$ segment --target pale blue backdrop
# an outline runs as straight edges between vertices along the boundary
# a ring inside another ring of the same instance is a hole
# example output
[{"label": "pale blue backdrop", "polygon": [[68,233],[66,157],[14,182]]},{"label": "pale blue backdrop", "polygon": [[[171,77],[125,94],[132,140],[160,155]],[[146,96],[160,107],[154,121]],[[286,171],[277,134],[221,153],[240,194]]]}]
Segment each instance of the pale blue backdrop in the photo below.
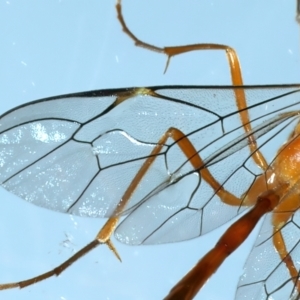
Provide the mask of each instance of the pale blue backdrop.
[{"label": "pale blue backdrop", "polygon": [[[167,74],[163,75],[166,58],[162,55],[136,48],[128,37],[123,34],[117,20],[114,1],[67,1],[28,1],[2,0],[0,4],[0,113],[20,104],[45,97],[96,89],[124,87],[175,84],[222,85],[231,83],[227,63],[223,52],[190,53],[173,59]],[[296,2],[283,0],[253,1],[175,1],[170,0],[142,1],[124,0],[124,14],[129,26],[138,37],[158,46],[164,46],[205,42],[228,44],[237,50],[243,69],[244,83],[249,84],[300,83],[299,28],[295,21]],[[41,299],[61,300],[104,299],[114,300],[161,299],[178,279],[188,271],[205,252],[213,246],[225,227],[202,238],[177,244],[152,246],[128,247],[115,242],[124,261],[121,265],[103,245],[74,265],[58,278],[53,278],[25,289],[0,292],[0,299],[12,300]],[[55,266],[92,239],[104,222],[97,219],[87,219],[56,213],[31,205],[0,189],[0,282],[20,280],[35,275]],[[256,232],[236,253],[226,261],[219,271],[205,286],[197,299],[217,299],[230,300],[234,298],[235,289],[246,258],[251,248]]]}]

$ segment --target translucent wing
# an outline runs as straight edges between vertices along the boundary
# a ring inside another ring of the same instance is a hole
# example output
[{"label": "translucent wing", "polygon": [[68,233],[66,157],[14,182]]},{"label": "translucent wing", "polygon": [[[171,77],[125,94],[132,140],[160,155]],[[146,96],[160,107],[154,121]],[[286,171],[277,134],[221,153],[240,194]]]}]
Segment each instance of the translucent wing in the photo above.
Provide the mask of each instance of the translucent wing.
[{"label": "translucent wing", "polygon": [[300,246],[299,242],[300,230],[300,212],[297,210],[281,230],[284,240],[285,246],[293,262],[297,276],[293,278],[290,274],[288,269],[275,248],[272,238],[273,227],[272,224],[272,214],[267,215],[260,230],[258,237],[248,258],[245,266],[244,273],[241,277],[236,294],[236,299],[244,299],[247,294],[247,299],[267,300],[270,299],[287,299],[294,300],[299,299],[300,295],[294,281],[299,281],[300,263]]},{"label": "translucent wing", "polygon": [[[130,214],[120,225],[116,231],[116,236],[120,241],[130,244],[146,244],[174,242],[197,237],[219,226],[246,209],[242,204],[243,196],[257,177],[263,173],[252,160],[247,138],[236,111],[228,112],[226,108],[228,90],[217,90],[215,95],[221,95],[222,99],[216,99],[216,103],[222,103],[223,107],[218,107],[212,111],[220,114],[220,118],[213,122],[187,134],[205,163],[203,167],[207,167],[217,181],[227,190],[241,199],[241,206],[230,206],[222,202],[215,192],[192,167],[176,146],[176,144],[171,145],[165,153],[166,168],[168,176],[164,182],[149,193],[146,197],[130,210]],[[252,88],[246,90],[249,105],[248,109],[253,130],[252,133],[257,140],[259,149],[270,158],[269,164],[281,144],[286,141],[298,121],[299,99],[298,88],[278,90],[274,89],[260,89]],[[168,91],[168,97],[173,92],[179,94],[180,91]],[[214,104],[214,100],[209,100],[211,108]],[[258,98],[264,101],[257,103]],[[159,89],[158,94],[164,94]],[[197,102],[201,102],[200,95]],[[200,107],[205,108],[202,102]]]},{"label": "translucent wing", "polygon": [[[178,128],[187,135],[217,181],[238,197],[245,193],[253,181],[261,172],[253,162],[247,146],[248,142],[235,105],[235,95],[232,87],[174,87],[154,87],[150,88],[157,96],[135,94],[124,100],[120,95],[134,90],[114,90],[98,91],[55,97],[29,103],[11,110],[0,117],[0,179],[3,187],[24,199],[37,205],[62,212],[93,217],[104,217],[111,216],[135,175],[146,160],[162,135],[171,127]],[[243,210],[239,207],[231,207],[222,203],[210,186],[202,179],[173,140],[169,139],[165,144],[148,172],[142,179],[134,193],[127,208],[127,212],[131,212],[117,231],[117,236],[121,241],[131,243],[154,243],[176,241],[191,238],[209,231],[222,224]],[[253,131],[263,152],[271,149],[273,155],[282,141],[276,137],[286,138],[285,126],[292,126],[293,118],[283,112],[298,111],[299,86],[287,86],[285,87],[253,87],[245,88]]]}]

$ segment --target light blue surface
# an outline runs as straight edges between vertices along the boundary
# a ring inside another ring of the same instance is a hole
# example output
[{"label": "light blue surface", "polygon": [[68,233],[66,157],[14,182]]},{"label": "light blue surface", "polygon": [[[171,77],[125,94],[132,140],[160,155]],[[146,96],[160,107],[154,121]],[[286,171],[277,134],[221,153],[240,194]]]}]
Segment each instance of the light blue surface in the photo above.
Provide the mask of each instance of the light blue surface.
[{"label": "light blue surface", "polygon": [[[225,53],[208,51],[188,54],[173,58],[167,74],[163,75],[166,60],[164,56],[134,47],[132,41],[123,34],[117,20],[114,1],[28,1],[24,2],[16,1],[2,1],[0,5],[1,50],[0,79],[0,113],[31,100],[68,93],[107,88],[175,84],[223,85],[231,83]],[[165,46],[204,42],[226,44],[236,49],[242,65],[245,84],[275,84],[300,82],[300,72],[299,29],[295,19],[296,4],[292,1],[181,1],[130,1],[124,0],[124,16],[133,32],[141,39],[158,46]],[[171,245],[130,247],[115,243],[124,261],[121,265],[103,245],[82,259],[58,278],[53,278],[25,289],[0,292],[0,299],[53,299],[57,300],[106,299],[161,299],[169,290],[198,260],[204,253],[214,245],[225,228],[221,229],[200,239]],[[0,283],[24,279],[46,271],[65,259],[92,239],[103,224],[103,220],[72,217],[35,207],[1,189],[0,232]],[[204,287],[196,299],[233,299],[236,286],[245,260],[253,242],[254,235],[232,257],[227,260],[217,273]],[[70,237],[72,242],[63,242]]]}]

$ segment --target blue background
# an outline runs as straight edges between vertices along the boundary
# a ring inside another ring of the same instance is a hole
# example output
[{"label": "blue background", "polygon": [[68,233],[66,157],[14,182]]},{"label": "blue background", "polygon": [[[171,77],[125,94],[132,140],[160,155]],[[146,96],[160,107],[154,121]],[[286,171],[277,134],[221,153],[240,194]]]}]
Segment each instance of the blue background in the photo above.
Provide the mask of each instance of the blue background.
[{"label": "blue background", "polygon": [[[163,74],[166,60],[165,56],[135,47],[130,39],[124,35],[117,20],[114,1],[69,1],[16,1],[0,1],[0,53],[0,109],[1,113],[17,105],[45,97],[96,89],[173,84],[223,85],[231,83],[227,62],[223,51],[207,51],[190,53],[173,58],[167,73]],[[157,46],[166,46],[206,42],[226,44],[236,49],[242,65],[245,84],[275,84],[300,82],[299,27],[295,20],[296,3],[292,1],[233,1],[170,1],[136,1],[124,0],[124,16],[129,26],[138,37]],[[0,291],[0,299],[54,299],[61,300],[102,299],[161,299],[169,290],[215,243],[226,227],[224,226],[214,232],[198,239],[182,243],[166,245],[131,247],[115,242],[124,263],[119,263],[106,247],[102,246],[85,257],[57,278],[53,278],[22,290]],[[93,238],[103,224],[103,220],[74,217],[50,211],[31,205],[0,189],[0,282],[4,283],[24,279],[46,271],[67,258]],[[245,261],[257,232],[254,232],[245,244],[229,258],[198,295],[198,299],[233,299],[237,283]]]}]

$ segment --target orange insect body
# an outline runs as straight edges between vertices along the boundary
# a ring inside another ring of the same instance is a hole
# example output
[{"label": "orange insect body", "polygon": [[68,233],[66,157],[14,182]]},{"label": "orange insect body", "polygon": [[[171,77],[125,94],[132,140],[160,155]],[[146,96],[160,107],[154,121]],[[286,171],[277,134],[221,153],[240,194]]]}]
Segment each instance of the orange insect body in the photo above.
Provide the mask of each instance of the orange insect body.
[{"label": "orange insect body", "polygon": [[280,148],[274,162],[269,166],[268,170],[257,178],[245,196],[242,205],[250,206],[255,205],[252,209],[231,226],[227,230],[219,240],[214,248],[206,254],[188,274],[181,280],[175,286],[164,300],[191,299],[196,295],[199,290],[218,268],[228,256],[242,244],[264,214],[273,211],[273,224],[275,228],[273,238],[275,247],[285,263],[299,291],[300,289],[297,270],[285,247],[285,244],[279,231],[280,227],[285,224],[291,216],[300,206],[298,177],[300,166],[300,146],[299,123],[289,141]]},{"label": "orange insect body", "polygon": [[[299,172],[300,166],[300,140],[299,133],[297,132],[299,125],[298,125],[290,140],[280,148],[276,157],[272,165],[271,164],[266,172],[258,177],[248,192],[245,198],[244,202],[247,206],[256,202],[257,195],[269,189],[274,189],[279,185],[285,183],[289,184],[289,188],[293,188],[298,181]],[[281,203],[286,203],[295,202],[285,200]]]},{"label": "orange insect body", "polygon": [[[233,87],[213,87],[216,91],[232,98],[236,105],[237,111],[232,107],[226,112],[207,107],[206,97],[211,98],[211,87],[159,87],[93,91],[38,100],[11,110],[0,117],[3,149],[3,186],[24,199],[42,206],[64,212],[108,217],[107,222],[92,241],[56,268],[27,280],[0,285],[0,289],[22,288],[61,273],[73,263],[98,245],[106,244],[120,260],[119,255],[110,238],[116,229],[116,238],[125,243],[133,244],[173,242],[196,237],[214,228],[209,219],[221,207],[234,207],[219,224],[242,212],[241,207],[252,207],[240,219],[227,229],[214,248],[205,255],[191,271],[176,284],[165,300],[192,299],[228,256],[246,239],[260,219],[268,212],[272,212],[270,233],[261,245],[269,238],[290,276],[284,281],[294,283],[291,295],[300,294],[298,269],[286,246],[282,231],[300,205],[300,190],[298,177],[300,168],[300,127],[299,122],[286,143],[279,149],[273,162],[269,165],[262,153],[262,144],[259,138],[275,127],[285,119],[279,115],[273,128],[272,120],[260,121],[259,128],[252,124],[250,110],[271,101],[276,105],[286,96],[298,94],[300,87],[296,85],[282,87],[282,92],[277,86],[268,87],[275,91],[248,108],[246,93],[252,89],[265,92],[267,87],[244,87],[238,57],[234,49],[225,45],[213,44],[199,44],[177,47],[158,48],[142,42],[135,37],[127,27],[123,19],[120,1],[117,5],[118,17],[124,31],[140,46],[166,54],[169,61],[172,56],[195,50],[224,50],[229,63]],[[149,102],[155,105],[159,102],[165,108],[170,109],[174,119],[153,138],[142,140],[136,137],[141,133],[147,135],[144,122],[135,132],[128,119],[142,115],[146,109],[150,109]],[[183,125],[174,118],[182,107],[204,113],[199,115],[204,124],[190,128],[184,132]],[[268,280],[268,276],[254,280],[239,284],[240,291],[258,283],[262,286],[253,289],[266,299],[281,289],[282,281],[277,282],[275,288],[269,292]],[[246,183],[237,193],[232,192],[238,172],[243,168],[242,174],[250,173],[250,188]],[[229,158],[228,162],[234,162],[231,156],[244,149],[247,157],[241,157],[241,162],[225,170],[218,163]],[[117,165],[121,169],[116,196],[109,185],[115,177],[105,176],[107,170],[114,170]],[[191,173],[198,181],[193,189],[187,188],[187,200],[181,200],[180,190],[172,189],[176,184],[184,190]],[[209,130],[217,124],[219,132],[217,137],[202,145]],[[261,171],[257,174],[248,170],[246,164],[247,158]],[[232,120],[240,122],[239,127],[226,129],[224,123]],[[70,169],[67,159],[70,148],[76,162]],[[163,203],[167,191],[175,198],[172,202]],[[209,149],[217,141],[221,141],[221,149]],[[299,112],[287,112],[287,118],[298,117]],[[43,188],[37,189],[34,183],[38,177]],[[216,165],[227,176],[221,177],[215,169]],[[115,155],[122,148],[129,147],[130,151]],[[69,101],[75,109],[66,109],[65,101]],[[177,165],[177,157],[172,157],[172,150],[181,156]],[[227,134],[232,134],[236,140],[227,141]],[[200,202],[194,201],[194,196],[200,197],[206,194]],[[30,158],[19,158],[18,153],[27,154]],[[123,215],[128,215],[119,227],[119,220]],[[77,183],[79,187],[74,187],[74,193],[69,192],[71,186]],[[187,221],[188,226],[180,228],[182,221]],[[252,297],[248,290],[242,295]],[[119,124],[120,110],[124,115]],[[151,177],[146,177],[152,171],[155,175]],[[47,176],[51,178],[53,184],[49,184]],[[129,111],[137,114],[126,116]],[[290,106],[280,108],[285,109],[295,104],[295,100]],[[107,144],[112,145],[112,150],[107,148]],[[81,113],[87,108],[87,115]],[[60,149],[67,151],[60,155]],[[15,164],[16,156],[20,164]],[[81,174],[88,175],[83,180]]]},{"label": "orange insect body", "polygon": [[256,198],[256,205],[246,214],[242,217],[237,222],[230,226],[219,240],[214,248],[207,253],[187,275],[180,280],[170,292],[170,294],[163,300],[193,299],[198,292],[205,283],[213,274],[228,256],[240,246],[252,231],[255,226],[262,216],[268,212],[272,211],[278,204],[280,198],[273,190],[269,190]]}]

